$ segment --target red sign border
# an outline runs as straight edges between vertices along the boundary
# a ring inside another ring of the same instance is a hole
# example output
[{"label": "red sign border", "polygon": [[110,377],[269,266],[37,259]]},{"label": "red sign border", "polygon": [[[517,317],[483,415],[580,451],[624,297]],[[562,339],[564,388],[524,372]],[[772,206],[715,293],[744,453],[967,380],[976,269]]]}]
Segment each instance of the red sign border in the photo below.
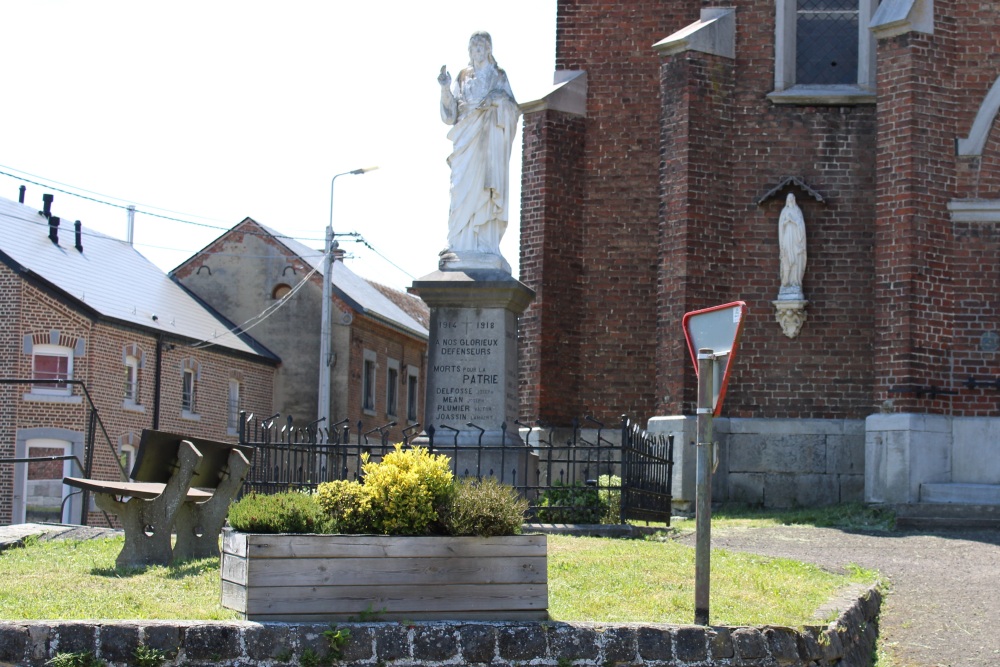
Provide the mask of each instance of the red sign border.
[{"label": "red sign border", "polygon": [[737,301],[689,312],[682,317],[682,326],[689,351],[697,376],[699,368],[697,354],[689,333],[688,322],[691,317],[710,312],[732,308],[737,305],[740,309],[740,318],[727,361],[723,376],[722,383],[714,411],[714,416],[719,416],[724,400],[733,363],[742,333],[748,310],[747,304],[743,301]]}]

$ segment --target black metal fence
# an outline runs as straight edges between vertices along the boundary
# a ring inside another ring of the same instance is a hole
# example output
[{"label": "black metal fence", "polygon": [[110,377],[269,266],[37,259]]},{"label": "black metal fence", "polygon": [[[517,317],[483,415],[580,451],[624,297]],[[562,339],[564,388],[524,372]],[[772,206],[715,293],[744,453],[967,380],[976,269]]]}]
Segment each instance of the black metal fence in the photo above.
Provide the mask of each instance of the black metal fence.
[{"label": "black metal fence", "polygon": [[[648,434],[624,415],[619,428],[609,428],[590,417],[563,427],[540,424],[525,431],[526,438],[502,425],[500,442],[484,444],[484,430],[474,425],[465,431],[449,427],[436,430],[432,427],[416,438],[417,424],[404,431],[403,447],[420,445],[450,458],[455,476],[493,477],[516,488],[530,503],[530,519],[548,523],[623,523],[630,519],[667,523],[671,520],[673,439],[669,436]],[[273,493],[293,489],[311,490],[325,481],[361,478],[364,455],[375,462],[395,448],[387,435],[394,424],[364,431],[359,421],[354,428],[345,420],[322,429],[314,423],[299,427],[277,415],[262,419],[243,414],[239,442],[256,448],[243,492]]]}]

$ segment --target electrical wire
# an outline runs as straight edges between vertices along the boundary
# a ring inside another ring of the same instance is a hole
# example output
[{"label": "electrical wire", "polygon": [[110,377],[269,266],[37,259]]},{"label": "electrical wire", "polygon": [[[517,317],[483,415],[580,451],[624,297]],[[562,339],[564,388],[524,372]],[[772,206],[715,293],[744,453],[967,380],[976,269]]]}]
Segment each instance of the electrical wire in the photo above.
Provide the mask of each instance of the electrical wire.
[{"label": "electrical wire", "polygon": [[318,266],[314,268],[276,302],[247,320],[241,325],[236,326],[217,336],[212,341],[204,340],[193,343],[187,346],[193,349],[203,349],[217,344],[217,340],[228,335],[236,335],[247,332],[263,322],[280,309],[291,297],[297,293],[318,270]]},{"label": "electrical wire", "polygon": [[[52,187],[53,183],[108,199],[123,200],[117,197],[98,193],[9,167],[0,164],[0,174],[11,178],[96,203],[128,211],[129,206],[99,199],[60,188]],[[383,260],[412,280],[415,276],[401,267],[378,250],[358,232],[346,232],[344,233],[335,233],[334,237],[354,241],[362,244]],[[229,231],[232,227],[212,225],[156,213],[135,208],[136,213],[170,221],[222,231]],[[323,242],[325,239],[291,236],[246,230],[244,234],[293,240],[300,242],[309,241]],[[190,252],[186,250],[148,244],[135,243],[141,247],[180,252]],[[46,184],[3,171],[4,169],[45,181]],[[121,243],[127,243],[127,241],[103,235],[101,237],[110,238]],[[228,256],[224,253],[200,253],[209,255]],[[81,231],[84,236],[97,236],[97,234]],[[39,225],[47,224],[39,221]],[[159,208],[151,206],[147,208]]]}]

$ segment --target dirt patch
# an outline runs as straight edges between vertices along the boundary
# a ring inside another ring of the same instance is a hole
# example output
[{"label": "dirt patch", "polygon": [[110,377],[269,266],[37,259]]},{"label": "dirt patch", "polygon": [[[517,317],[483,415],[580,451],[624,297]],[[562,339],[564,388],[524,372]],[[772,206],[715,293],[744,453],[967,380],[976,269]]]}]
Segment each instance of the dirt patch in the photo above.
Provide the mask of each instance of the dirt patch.
[{"label": "dirt patch", "polygon": [[[811,562],[831,571],[841,572],[851,564],[878,571],[889,583],[889,591],[880,620],[880,644],[892,660],[891,667],[982,667],[1000,664],[1000,633],[996,627],[1000,616],[1000,530],[903,531],[878,533],[865,533],[800,526],[766,528],[713,530],[711,548],[744,551]],[[689,533],[677,539],[694,546],[695,536]]]}]

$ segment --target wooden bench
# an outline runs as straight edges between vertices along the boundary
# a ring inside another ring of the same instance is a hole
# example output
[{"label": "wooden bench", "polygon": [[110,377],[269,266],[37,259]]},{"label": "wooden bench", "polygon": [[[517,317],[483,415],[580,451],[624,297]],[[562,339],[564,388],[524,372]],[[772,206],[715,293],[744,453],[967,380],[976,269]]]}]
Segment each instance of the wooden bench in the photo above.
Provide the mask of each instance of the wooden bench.
[{"label": "wooden bench", "polygon": [[[166,565],[173,561],[219,555],[218,541],[230,503],[239,491],[248,472],[254,448],[147,429],[142,434],[130,482],[118,482],[69,477],[64,478],[64,484],[95,492],[95,503],[104,511],[118,515],[123,525],[126,542],[116,561],[119,567],[142,566],[154,564]],[[171,535],[175,530],[177,538],[171,549]]]}]

